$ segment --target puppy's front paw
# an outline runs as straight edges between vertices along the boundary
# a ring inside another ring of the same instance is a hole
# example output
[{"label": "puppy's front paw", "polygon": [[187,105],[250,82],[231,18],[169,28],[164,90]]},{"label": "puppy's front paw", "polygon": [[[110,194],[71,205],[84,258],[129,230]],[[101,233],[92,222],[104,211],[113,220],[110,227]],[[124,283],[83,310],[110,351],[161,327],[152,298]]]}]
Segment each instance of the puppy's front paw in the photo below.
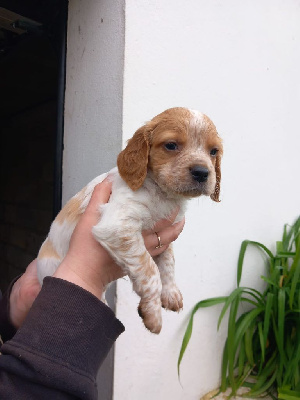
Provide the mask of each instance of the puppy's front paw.
[{"label": "puppy's front paw", "polygon": [[183,307],[183,298],[181,293],[175,284],[174,286],[168,288],[163,288],[161,296],[162,307],[163,307],[168,310],[176,311],[180,311]]},{"label": "puppy's front paw", "polygon": [[162,326],[162,319],[161,312],[160,308],[161,308],[160,302],[156,301],[157,304],[152,303],[154,302],[149,302],[141,300],[138,309],[139,316],[143,319],[143,322],[146,328],[151,332],[157,334],[159,334],[161,330]]}]

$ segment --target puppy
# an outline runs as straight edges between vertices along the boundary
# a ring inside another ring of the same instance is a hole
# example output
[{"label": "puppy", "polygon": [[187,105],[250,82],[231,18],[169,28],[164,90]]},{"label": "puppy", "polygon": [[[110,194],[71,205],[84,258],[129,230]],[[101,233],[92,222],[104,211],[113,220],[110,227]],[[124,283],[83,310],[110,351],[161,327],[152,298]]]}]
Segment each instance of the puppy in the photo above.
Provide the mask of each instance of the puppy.
[{"label": "puppy", "polygon": [[218,203],[219,198],[221,174],[220,165],[222,153],[222,143],[214,125],[208,117],[200,112],[178,107],[166,110],[138,129],[128,143],[126,148],[119,154],[116,167],[107,173],[97,177],[71,199],[60,212],[52,224],[50,231],[38,254],[38,276],[41,283],[45,276],[53,274],[67,253],[71,235],[81,215],[85,210],[95,186],[108,176],[112,182],[112,192],[109,202],[98,208],[101,216],[98,224],[93,228],[93,234],[97,241],[103,246],[132,281],[134,291],[140,296],[139,313],[146,327],[153,333],[159,333],[162,326],[161,307],[178,312],[183,307],[182,296],[175,282],[174,273],[174,258],[171,244],[160,256],[152,258],[145,248],[141,231],[152,228],[158,220],[168,217],[175,208],[179,207],[177,221],[183,218],[187,199],[203,195],[209,196]]}]

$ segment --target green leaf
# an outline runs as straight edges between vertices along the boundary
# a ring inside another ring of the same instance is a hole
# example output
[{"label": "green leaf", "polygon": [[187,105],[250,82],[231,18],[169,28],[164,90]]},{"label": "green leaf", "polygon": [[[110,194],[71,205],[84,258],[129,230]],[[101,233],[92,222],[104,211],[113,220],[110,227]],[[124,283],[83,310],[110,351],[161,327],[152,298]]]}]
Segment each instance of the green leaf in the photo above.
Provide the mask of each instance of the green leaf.
[{"label": "green leaf", "polygon": [[299,381],[299,385],[300,383],[300,336],[299,327],[300,329],[299,316],[298,318],[298,329],[296,329],[296,337],[294,338],[295,346],[292,353],[291,358],[289,359],[284,378],[283,383],[283,385],[287,385],[289,381],[290,382],[295,381],[295,387]]},{"label": "green leaf", "polygon": [[239,286],[242,274],[243,264],[247,247],[250,245],[261,248],[268,255],[270,259],[271,269],[272,269],[274,257],[272,253],[267,247],[262,244],[258,242],[248,240],[244,240],[241,245],[238,261],[237,274],[237,286]]},{"label": "green leaf", "polygon": [[[297,240],[298,237],[299,239],[300,227],[300,217],[299,217],[290,228],[289,232],[283,235],[285,237],[284,242],[284,247],[287,249],[291,250],[293,245]],[[286,223],[285,228],[287,232],[287,227],[288,225]]]},{"label": "green leaf", "polygon": [[220,390],[223,392],[226,391],[226,390],[228,386],[227,374],[228,364],[228,340],[226,340],[223,351],[222,363],[221,372],[221,386]]},{"label": "green leaf", "polygon": [[286,250],[291,250],[294,240],[293,240],[295,236],[299,230],[299,224],[300,218],[298,218],[291,227],[287,224],[285,224],[284,229],[282,241],[283,243],[283,248]]},{"label": "green leaf", "polygon": [[242,291],[242,289],[241,288],[237,288],[227,297],[224,305],[222,309],[218,320],[217,329],[219,329],[220,325],[225,314],[227,310],[234,300]]},{"label": "green leaf", "polygon": [[300,392],[286,389],[278,388],[278,399],[289,400],[299,400],[300,398]]},{"label": "green leaf", "polygon": [[[258,303],[262,304],[263,302],[263,298],[261,294],[257,290],[250,288],[238,287],[228,296],[222,309],[218,320],[218,330],[223,319],[225,314],[229,307],[235,299],[235,298],[239,296],[239,298],[241,294],[248,294],[255,298],[258,302]],[[240,298],[244,300],[245,302],[245,298]]]},{"label": "green leaf", "polygon": [[193,309],[185,332],[180,351],[177,364],[178,376],[180,373],[180,366],[182,359],[187,347],[191,337],[193,328],[193,321],[195,313],[197,312],[199,308],[204,308],[209,307],[223,303],[227,300],[227,297],[217,297],[215,298],[214,298],[203,300],[199,302],[195,305]]},{"label": "green leaf", "polygon": [[300,275],[300,246],[296,256],[295,257],[293,264],[291,268],[291,272],[293,270],[294,273],[292,279],[291,284],[291,288],[289,302],[290,309],[292,309],[293,308],[294,298],[296,291],[297,285],[299,285]]},{"label": "green leaf", "polygon": [[273,293],[269,293],[267,294],[266,303],[264,317],[264,330],[263,328],[264,334],[264,345],[266,348],[269,329],[271,317],[272,307],[274,299],[274,295]]},{"label": "green leaf", "polygon": [[294,252],[285,252],[283,251],[276,254],[277,259],[278,258],[292,258],[294,257],[296,253]]},{"label": "green leaf", "polygon": [[258,306],[258,303],[254,301],[249,299],[250,298],[242,297],[241,298],[241,302],[246,302],[256,307]]},{"label": "green leaf", "polygon": [[270,259],[273,259],[274,257],[273,253],[264,245],[258,242],[254,241],[249,241],[249,243],[255,246],[260,248],[268,255]]},{"label": "green leaf", "polygon": [[286,361],[286,358],[284,348],[284,339],[285,319],[285,290],[282,288],[280,288],[278,294],[278,348],[281,356],[281,360],[284,365]]},{"label": "green leaf", "polygon": [[266,340],[265,342],[264,337],[263,326],[262,322],[259,322],[258,324],[258,328],[259,340],[261,353],[262,357],[261,356],[260,371],[261,371],[263,364],[265,360]]},{"label": "green leaf", "polygon": [[248,246],[250,242],[247,240],[246,240],[242,242],[241,246],[238,260],[237,277],[237,286],[239,286],[242,274],[242,271],[245,254],[247,247]]},{"label": "green leaf", "polygon": [[234,394],[241,384],[240,384],[235,376],[235,363],[236,353],[239,346],[242,342],[243,337],[245,332],[253,322],[258,315],[263,311],[263,308],[254,309],[243,314],[239,317],[237,321],[233,323],[235,320],[234,316],[238,305],[238,299],[236,298],[233,307],[232,305],[231,315],[228,322],[228,335],[224,349],[223,353],[222,368],[222,378],[221,391],[225,391],[227,387],[227,371],[228,373],[228,380]]},{"label": "green leaf", "polygon": [[270,285],[276,287],[278,287],[278,282],[275,282],[269,278],[264,276],[261,276],[262,281],[263,280]]},{"label": "green leaf", "polygon": [[245,331],[244,339],[245,341],[245,350],[249,364],[252,366],[254,366],[253,346],[253,337],[255,328],[254,325],[255,324],[251,324],[249,328]]},{"label": "green leaf", "polygon": [[257,397],[267,392],[271,387],[275,381],[276,380],[277,370],[275,370],[275,371],[271,377],[270,379],[267,375],[266,378],[262,384],[258,385],[257,389],[252,389],[247,393],[242,396],[243,397]]},{"label": "green leaf", "polygon": [[252,310],[243,314],[239,319],[236,324],[234,350],[236,350],[244,335],[246,331],[249,327],[255,320],[264,310],[263,306],[258,308],[252,309]]},{"label": "green leaf", "polygon": [[276,357],[277,353],[275,352],[274,352],[262,372],[257,378],[255,383],[252,388],[247,394],[247,395],[252,396],[257,396],[262,394],[268,390],[271,387],[275,380],[277,375],[276,361]]},{"label": "green leaf", "polygon": [[278,253],[283,252],[283,242],[281,241],[277,241],[276,244],[276,255],[278,255]]},{"label": "green leaf", "polygon": [[258,291],[252,288],[246,287],[242,287],[240,288],[244,291],[242,292],[250,295],[257,300],[257,301],[261,306],[264,302],[264,296]]},{"label": "green leaf", "polygon": [[232,391],[234,395],[236,392],[236,383],[234,378],[235,356],[235,338],[236,318],[238,309],[240,302],[240,291],[237,296],[236,295],[231,304],[228,323],[228,376]]},{"label": "green leaf", "polygon": [[238,358],[238,375],[239,377],[243,375],[244,368],[245,364],[246,354],[245,349],[245,345],[243,341],[242,341],[240,345],[239,353]]}]

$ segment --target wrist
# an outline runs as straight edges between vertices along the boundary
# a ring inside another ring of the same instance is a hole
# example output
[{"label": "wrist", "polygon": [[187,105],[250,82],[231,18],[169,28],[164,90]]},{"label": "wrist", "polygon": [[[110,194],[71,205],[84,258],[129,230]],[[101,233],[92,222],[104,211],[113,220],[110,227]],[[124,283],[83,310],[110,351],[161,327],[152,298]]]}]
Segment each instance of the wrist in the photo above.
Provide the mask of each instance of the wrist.
[{"label": "wrist", "polygon": [[64,260],[59,266],[53,275],[53,277],[59,278],[65,280],[74,284],[86,290],[95,296],[100,300],[101,300],[103,293],[103,286],[94,281],[87,276],[89,275],[79,269],[79,271],[74,268],[74,264],[70,265],[67,260]]},{"label": "wrist", "polygon": [[[12,316],[12,309],[11,294],[13,286],[15,282],[16,281],[14,281],[3,295],[2,300],[1,298],[0,317],[0,324],[1,338],[3,342],[4,342],[11,339],[14,335],[15,334],[18,327],[14,322]],[[15,315],[14,311],[13,314]]]},{"label": "wrist", "polygon": [[13,287],[9,297],[9,319],[11,323],[16,329],[19,328],[20,324],[19,317],[18,319],[18,314],[16,311],[16,305],[18,301],[18,299],[16,295],[16,289],[17,288]]}]

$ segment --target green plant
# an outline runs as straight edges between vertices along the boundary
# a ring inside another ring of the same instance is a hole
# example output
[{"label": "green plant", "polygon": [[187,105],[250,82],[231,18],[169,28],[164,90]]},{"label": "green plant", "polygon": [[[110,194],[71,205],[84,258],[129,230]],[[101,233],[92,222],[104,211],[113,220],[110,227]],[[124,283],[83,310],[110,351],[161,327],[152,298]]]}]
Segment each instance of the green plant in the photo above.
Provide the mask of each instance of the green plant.
[{"label": "green plant", "polygon": [[[277,392],[279,399],[292,400],[300,399],[300,216],[292,226],[285,225],[282,240],[277,242],[275,255],[261,243],[246,240],[242,243],[239,255],[237,270],[237,287],[229,296],[213,298],[201,301],[193,308],[183,340],[178,360],[178,375],[182,359],[192,334],[194,314],[201,308],[220,304],[224,304],[218,320],[218,329],[226,312],[229,311],[228,326],[228,333],[224,348],[221,371],[221,393],[231,387],[231,396],[235,395],[240,387],[245,386],[250,390],[243,397],[258,397],[266,393],[275,398],[272,393]],[[266,282],[266,290],[262,293],[250,287],[240,287],[241,278],[246,250],[250,246],[254,246],[267,255],[267,276],[260,276]],[[250,310],[239,314],[240,307],[244,302],[251,305]]]}]

